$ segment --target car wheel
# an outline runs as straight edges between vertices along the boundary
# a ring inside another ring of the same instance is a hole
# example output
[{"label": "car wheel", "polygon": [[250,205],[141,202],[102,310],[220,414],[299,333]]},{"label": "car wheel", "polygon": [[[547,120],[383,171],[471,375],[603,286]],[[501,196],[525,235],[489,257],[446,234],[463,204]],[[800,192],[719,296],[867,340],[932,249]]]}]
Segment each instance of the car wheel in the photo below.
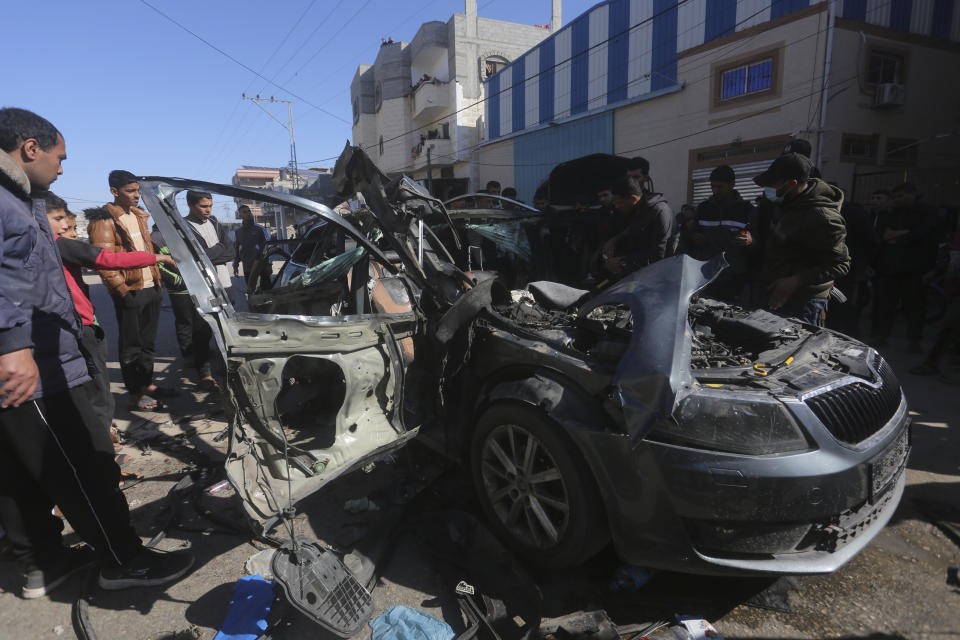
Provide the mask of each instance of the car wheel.
[{"label": "car wheel", "polygon": [[479,419],[472,439],[471,456],[473,481],[484,512],[500,536],[524,557],[541,566],[556,567],[574,566],[582,563],[603,547],[609,536],[599,494],[582,458],[569,442],[561,427],[537,409],[513,403],[499,403],[490,407]]}]

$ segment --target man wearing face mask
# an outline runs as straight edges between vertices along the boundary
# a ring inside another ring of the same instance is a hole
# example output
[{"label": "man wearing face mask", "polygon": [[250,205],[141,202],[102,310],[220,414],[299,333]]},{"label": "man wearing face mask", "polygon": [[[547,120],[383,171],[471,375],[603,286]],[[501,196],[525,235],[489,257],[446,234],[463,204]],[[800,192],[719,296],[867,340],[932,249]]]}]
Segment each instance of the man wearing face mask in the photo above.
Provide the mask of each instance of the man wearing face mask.
[{"label": "man wearing face mask", "polygon": [[809,159],[798,153],[787,153],[774,160],[765,172],[753,180],[764,189],[764,196],[775,204],[760,281],[766,292],[764,306],[783,315],[796,317],[810,324],[823,326],[826,314],[828,296],[835,280],[847,274],[850,266],[850,258],[844,241],[846,233],[844,221],[840,213],[843,197],[842,191],[816,178],[811,178],[812,166]]}]

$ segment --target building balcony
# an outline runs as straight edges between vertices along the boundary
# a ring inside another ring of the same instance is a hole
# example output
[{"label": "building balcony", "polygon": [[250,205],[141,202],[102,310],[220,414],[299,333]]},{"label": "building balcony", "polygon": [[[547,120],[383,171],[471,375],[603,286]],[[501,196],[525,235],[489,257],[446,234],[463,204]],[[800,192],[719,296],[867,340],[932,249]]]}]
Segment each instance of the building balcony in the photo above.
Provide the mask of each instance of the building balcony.
[{"label": "building balcony", "polygon": [[430,148],[431,164],[436,167],[443,166],[450,166],[456,162],[454,145],[452,140],[448,138],[435,138],[423,140],[411,148],[411,164],[414,170],[425,168],[427,164],[427,153]]},{"label": "building balcony", "polygon": [[421,120],[429,120],[443,116],[450,108],[449,90],[450,91],[449,83],[442,83],[430,80],[419,83],[413,90],[413,118]]}]

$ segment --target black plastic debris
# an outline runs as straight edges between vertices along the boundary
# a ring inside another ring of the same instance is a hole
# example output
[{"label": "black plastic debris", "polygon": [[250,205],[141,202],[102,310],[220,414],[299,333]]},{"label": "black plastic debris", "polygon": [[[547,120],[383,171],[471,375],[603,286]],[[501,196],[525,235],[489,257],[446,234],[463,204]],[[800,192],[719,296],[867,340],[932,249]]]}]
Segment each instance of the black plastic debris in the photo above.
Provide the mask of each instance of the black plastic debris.
[{"label": "black plastic debris", "polygon": [[373,604],[371,595],[344,566],[338,557],[332,552],[322,548],[318,543],[305,540],[298,542],[295,549],[288,546],[278,549],[272,561],[272,569],[274,577],[283,590],[290,604],[319,625],[340,637],[349,638],[356,634],[371,617],[373,612]]},{"label": "black plastic debris", "polygon": [[949,567],[947,570],[947,577],[946,584],[950,586],[960,587],[960,574],[958,574],[958,567]]},{"label": "black plastic debris", "polygon": [[599,610],[595,611],[583,611],[556,618],[542,620],[538,630],[539,637],[545,640],[620,640],[621,636],[617,626],[613,623],[606,611]]}]

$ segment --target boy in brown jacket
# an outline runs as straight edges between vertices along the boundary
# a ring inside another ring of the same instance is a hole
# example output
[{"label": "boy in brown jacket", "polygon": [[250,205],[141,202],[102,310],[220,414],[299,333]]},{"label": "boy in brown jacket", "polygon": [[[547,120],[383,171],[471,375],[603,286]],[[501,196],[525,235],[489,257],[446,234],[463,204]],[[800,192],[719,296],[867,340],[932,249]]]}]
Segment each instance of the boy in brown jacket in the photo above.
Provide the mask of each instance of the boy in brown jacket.
[{"label": "boy in brown jacket", "polygon": [[[161,390],[152,383],[154,354],[161,300],[159,271],[155,264],[148,267],[116,270],[100,269],[99,273],[114,302],[119,332],[119,359],[122,376],[130,396],[128,408],[132,410],[154,410],[159,404],[155,398]],[[128,171],[116,170],[109,173],[109,186],[115,202],[106,204],[103,209],[90,215],[88,233],[91,244],[116,253],[139,251],[154,252],[148,225],[148,214],[135,206],[139,203],[139,185],[134,175]]]}]

